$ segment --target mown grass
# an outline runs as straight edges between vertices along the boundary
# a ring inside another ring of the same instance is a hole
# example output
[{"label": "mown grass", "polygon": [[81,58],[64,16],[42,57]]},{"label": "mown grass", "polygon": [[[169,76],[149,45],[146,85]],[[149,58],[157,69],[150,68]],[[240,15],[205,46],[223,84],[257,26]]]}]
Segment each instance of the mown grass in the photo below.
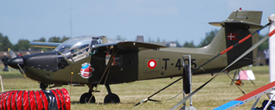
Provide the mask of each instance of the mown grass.
[{"label": "mown grass", "polygon": [[[164,87],[178,78],[178,77],[172,79],[168,78],[134,82],[130,83],[111,85],[112,92],[117,94],[120,97],[121,103],[117,104],[103,104],[104,98],[107,92],[104,86],[101,85],[97,88],[102,92],[94,94],[96,99],[97,104],[79,104],[79,98],[83,93],[88,91],[88,87],[84,86],[80,87],[68,86],[66,85],[58,88],[66,88],[69,92],[71,100],[71,109],[74,110],[127,110],[131,109],[138,110],[164,110],[169,109],[177,103],[182,99],[182,94],[172,100],[167,101],[168,99],[173,97],[182,91],[182,80],[162,92],[151,98],[154,99],[163,101],[161,102],[148,102],[142,105],[134,107],[134,104],[149,96],[160,89]],[[222,73],[216,78],[196,94],[192,97],[193,101],[193,106],[199,110],[210,110],[239,97],[243,95],[243,94],[235,85],[231,86],[230,85],[231,80],[229,79],[227,75]],[[4,72],[0,71],[0,74],[3,78],[3,83],[5,91],[16,90],[39,90],[39,84],[36,82],[27,78],[25,78],[16,70],[12,70],[9,72]],[[247,93],[269,83],[269,66],[257,66],[253,67],[246,67],[242,69],[252,69],[257,80],[254,80],[255,86],[249,81],[244,81],[244,85],[239,87],[246,93]],[[211,74],[206,74],[202,75],[198,75],[192,76],[192,90],[196,89],[208,80],[213,77]],[[235,109],[237,110],[246,110],[251,108],[255,101],[254,100]],[[257,105],[259,107],[263,101],[267,99],[267,97],[263,96]],[[233,78],[233,71],[228,74]],[[2,70],[3,66],[0,65],[0,69]]]}]

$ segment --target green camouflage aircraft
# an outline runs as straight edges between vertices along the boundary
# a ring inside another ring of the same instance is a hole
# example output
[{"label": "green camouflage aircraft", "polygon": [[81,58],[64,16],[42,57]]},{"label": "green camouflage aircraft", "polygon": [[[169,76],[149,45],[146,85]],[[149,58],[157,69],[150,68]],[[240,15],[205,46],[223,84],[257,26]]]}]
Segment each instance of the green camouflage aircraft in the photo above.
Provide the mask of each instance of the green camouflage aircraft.
[{"label": "green camouflage aircraft", "polygon": [[[105,36],[95,37],[88,36],[72,38],[60,44],[53,43],[49,44],[41,43],[31,43],[31,45],[41,46],[56,47],[52,52],[33,54],[14,58],[9,61],[9,66],[20,70],[21,73],[27,77],[40,82],[40,89],[46,89],[49,85],[58,86],[71,84],[74,85],[86,85],[89,87],[89,91],[83,94],[80,98],[80,103],[88,103],[90,98],[92,103],[94,103],[96,98],[92,95],[95,87],[99,84],[105,84],[108,92],[104,100],[104,103],[119,103],[120,101],[119,97],[115,94],[111,92],[109,85],[142,80],[182,76],[184,70],[187,70],[183,63],[188,64],[189,60],[187,59],[183,59],[183,55],[191,55],[191,65],[192,69],[206,62],[227,48],[241,40],[241,39],[262,27],[261,24],[262,11],[251,11],[237,10],[232,12],[228,18],[221,22],[211,22],[210,25],[220,26],[221,28],[210,44],[201,48],[178,48],[166,47],[161,45],[134,41],[117,41],[105,38]],[[259,34],[257,33],[239,45],[226,53],[221,55],[209,63],[200,68],[192,74],[194,75],[218,72],[224,68],[233,61],[245,51],[258,41]],[[256,54],[256,50],[254,50],[229,68],[228,71],[252,64],[255,62]]]}]

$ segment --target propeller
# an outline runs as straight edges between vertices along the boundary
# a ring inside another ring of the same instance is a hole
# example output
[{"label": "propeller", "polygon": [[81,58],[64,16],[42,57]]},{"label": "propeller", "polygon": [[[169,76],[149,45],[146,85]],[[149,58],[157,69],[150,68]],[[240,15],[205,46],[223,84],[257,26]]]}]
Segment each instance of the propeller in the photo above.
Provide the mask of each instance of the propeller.
[{"label": "propeller", "polygon": [[24,66],[24,62],[22,57],[17,57],[15,53],[9,48],[8,47],[8,52],[11,58],[12,59],[8,61],[8,65],[13,68],[18,69],[19,69],[19,65],[22,66]]},{"label": "propeller", "polygon": [[12,59],[15,58],[16,58],[16,54],[9,48],[8,49],[9,54]]}]

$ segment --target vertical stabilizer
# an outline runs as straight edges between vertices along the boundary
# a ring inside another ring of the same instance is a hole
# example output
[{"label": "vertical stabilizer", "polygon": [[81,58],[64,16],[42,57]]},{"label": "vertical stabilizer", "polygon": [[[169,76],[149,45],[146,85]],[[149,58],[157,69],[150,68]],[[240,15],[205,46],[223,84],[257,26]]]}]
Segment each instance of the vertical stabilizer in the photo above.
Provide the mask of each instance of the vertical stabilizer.
[{"label": "vertical stabilizer", "polygon": [[[209,49],[213,50],[209,50],[217,53],[222,51],[230,46],[235,44],[248,35],[254,32],[258,29],[262,27],[261,24],[260,26],[262,13],[261,11],[249,11],[237,10],[233,12],[232,12],[228,18],[224,21],[220,22],[212,22],[209,24],[217,26],[221,26],[221,28],[213,40],[209,45]],[[258,41],[259,37],[259,34],[257,33],[247,40],[231,50],[227,52],[227,59],[229,65],[231,63],[249,48]],[[256,49],[254,50],[232,66],[232,67],[228,69],[230,70],[243,66],[249,65],[254,63],[256,57],[256,53],[257,49]]]}]

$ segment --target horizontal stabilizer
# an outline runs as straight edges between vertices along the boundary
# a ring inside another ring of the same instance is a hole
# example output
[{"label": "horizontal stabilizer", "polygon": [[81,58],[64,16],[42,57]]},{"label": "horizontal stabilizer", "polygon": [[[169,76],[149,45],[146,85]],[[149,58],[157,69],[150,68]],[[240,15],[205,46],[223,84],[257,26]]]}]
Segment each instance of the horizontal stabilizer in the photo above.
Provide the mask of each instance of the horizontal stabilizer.
[{"label": "horizontal stabilizer", "polygon": [[248,26],[252,28],[259,28],[264,27],[262,25],[247,21],[225,21],[221,22],[209,22],[209,24],[216,26],[222,27],[223,26],[228,23],[229,24],[234,24],[239,25]]},{"label": "horizontal stabilizer", "polygon": [[223,26],[224,28],[225,24],[231,24],[231,25],[233,24],[237,26],[245,26],[245,27],[249,26],[251,28],[259,28],[263,27],[260,24],[261,21],[262,11],[256,11],[240,10],[236,10],[232,12],[227,19],[221,22],[210,22],[209,24],[216,26]]}]

